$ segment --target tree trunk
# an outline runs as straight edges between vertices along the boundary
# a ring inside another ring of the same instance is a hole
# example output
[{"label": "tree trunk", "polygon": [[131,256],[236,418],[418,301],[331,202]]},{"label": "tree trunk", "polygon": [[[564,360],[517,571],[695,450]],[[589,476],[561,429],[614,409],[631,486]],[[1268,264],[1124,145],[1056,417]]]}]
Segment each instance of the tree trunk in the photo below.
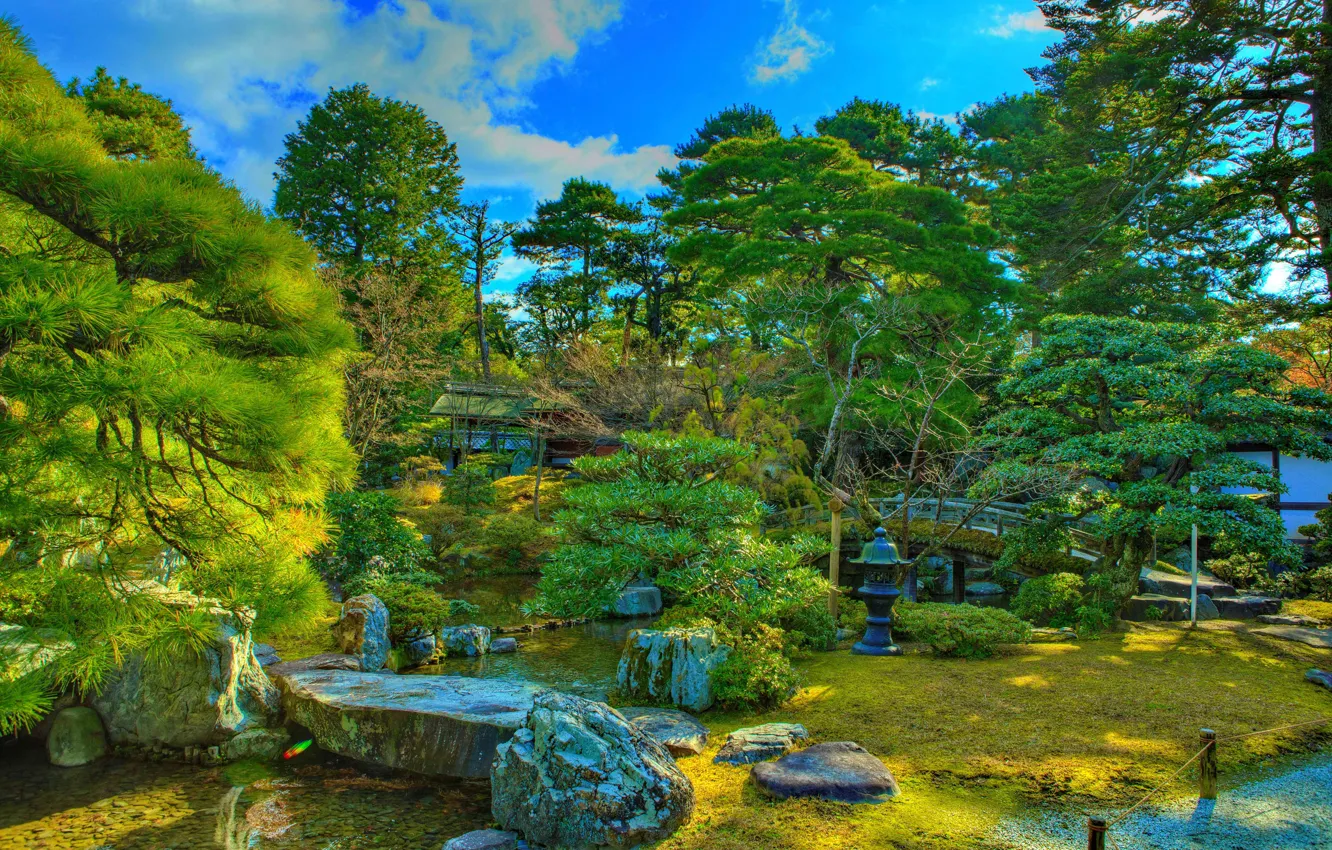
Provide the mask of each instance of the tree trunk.
[{"label": "tree trunk", "polygon": [[1137,593],[1141,569],[1151,554],[1152,544],[1152,536],[1148,533],[1134,535],[1122,534],[1116,535],[1108,541],[1107,550],[1100,572],[1110,577],[1111,583],[1110,592],[1115,605],[1116,613],[1123,610],[1129,598]]},{"label": "tree trunk", "polygon": [[1322,0],[1322,24],[1319,35],[1319,59],[1314,75],[1314,84],[1310,106],[1313,135],[1312,178],[1309,185],[1316,219],[1319,245],[1322,254],[1318,263],[1324,273],[1326,290],[1332,294],[1332,181],[1327,178],[1332,168],[1323,160],[1332,141],[1332,103],[1324,103],[1324,99],[1332,92],[1332,0]]},{"label": "tree trunk", "polygon": [[534,518],[538,523],[541,519],[540,506],[540,491],[543,473],[544,449],[542,445],[542,436],[539,428],[534,428],[534,450],[533,455],[536,467],[533,499],[534,509]]},{"label": "tree trunk", "polygon": [[479,229],[475,260],[474,303],[479,353],[484,381],[490,384],[491,378],[489,343],[486,336],[483,297],[483,274],[485,266],[485,249],[480,240],[484,233]]}]

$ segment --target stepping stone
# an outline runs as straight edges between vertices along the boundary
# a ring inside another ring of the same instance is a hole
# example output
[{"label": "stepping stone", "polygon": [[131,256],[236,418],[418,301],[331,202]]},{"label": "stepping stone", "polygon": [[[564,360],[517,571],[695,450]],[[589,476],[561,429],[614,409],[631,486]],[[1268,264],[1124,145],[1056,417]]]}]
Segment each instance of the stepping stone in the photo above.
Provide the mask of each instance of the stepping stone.
[{"label": "stepping stone", "polygon": [[492,829],[484,829],[470,832],[452,839],[445,843],[443,850],[518,850],[518,837],[517,833]]},{"label": "stepping stone", "polygon": [[770,723],[738,729],[730,733],[714,759],[714,763],[742,765],[766,761],[784,755],[793,749],[798,741],[808,740],[809,734],[803,725],[787,723]]},{"label": "stepping stone", "polygon": [[[1145,567],[1140,572],[1139,588],[1145,593],[1184,598],[1189,598],[1192,580],[1190,576],[1179,576]],[[1198,592],[1200,596],[1207,595],[1215,600],[1225,597],[1234,597],[1237,593],[1233,586],[1216,578],[1200,574],[1198,580]]]},{"label": "stepping stone", "polygon": [[752,768],[751,779],[763,794],[779,799],[796,798],[815,798],[850,803],[880,803],[898,795],[900,791],[894,777],[881,761],[854,742],[828,742],[814,745],[803,750],[786,755],[774,762],[758,764]]},{"label": "stepping stone", "polygon": [[1031,641],[1041,643],[1051,643],[1075,641],[1077,637],[1076,631],[1070,628],[1046,628],[1038,627],[1031,630]]},{"label": "stepping stone", "polygon": [[1332,673],[1327,672],[1316,668],[1307,671],[1304,678],[1308,681],[1322,686],[1332,692]]},{"label": "stepping stone", "polygon": [[265,665],[265,671],[272,677],[277,677],[303,671],[318,670],[337,670],[360,671],[360,660],[355,656],[339,653],[323,653],[301,659],[277,663],[272,665]]},{"label": "stepping stone", "polygon": [[622,716],[632,724],[664,745],[674,756],[701,755],[706,745],[709,733],[707,728],[688,713],[674,709],[643,707],[629,707],[619,709]]},{"label": "stepping stone", "polygon": [[511,653],[517,651],[518,645],[516,639],[511,637],[501,637],[493,640],[490,645],[490,654],[502,654]]},{"label": "stepping stone", "polygon": [[1003,595],[1006,591],[1004,587],[994,582],[976,582],[965,585],[965,595],[968,597],[982,597]]},{"label": "stepping stone", "polygon": [[1293,626],[1274,625],[1251,630],[1253,634],[1259,634],[1301,643],[1318,648],[1332,649],[1332,629],[1317,629]]},{"label": "stepping stone", "polygon": [[1257,617],[1260,622],[1270,625],[1279,625],[1298,626],[1316,628],[1323,626],[1323,621],[1308,616],[1293,614],[1264,614]]}]

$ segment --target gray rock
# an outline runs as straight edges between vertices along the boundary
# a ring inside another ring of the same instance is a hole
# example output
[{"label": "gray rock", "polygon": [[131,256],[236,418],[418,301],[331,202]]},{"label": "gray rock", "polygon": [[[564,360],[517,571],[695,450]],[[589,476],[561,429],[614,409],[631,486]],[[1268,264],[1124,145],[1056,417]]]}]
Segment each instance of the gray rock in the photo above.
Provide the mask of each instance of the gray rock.
[{"label": "gray rock", "polygon": [[629,586],[622,590],[614,605],[614,613],[621,617],[633,617],[650,616],[660,613],[663,607],[660,589],[655,586]]},{"label": "gray rock", "polygon": [[107,743],[102,721],[93,709],[81,706],[64,708],[57,713],[47,738],[46,743],[49,760],[52,765],[70,767],[85,765],[103,757],[107,752]]},{"label": "gray rock", "polygon": [[376,672],[384,667],[390,651],[389,629],[389,613],[384,603],[372,594],[363,594],[352,598],[343,603],[339,620],[332,628],[340,652],[358,658],[361,671]]},{"label": "gray rock", "polygon": [[1293,626],[1274,625],[1253,629],[1251,634],[1259,634],[1300,643],[1310,646],[1319,648],[1332,649],[1332,629],[1317,629]]},{"label": "gray rock", "polygon": [[[1140,572],[1139,587],[1146,592],[1169,596],[1189,598],[1191,590],[1191,576],[1181,576],[1145,567]],[[1236,591],[1234,587],[1212,576],[1199,574],[1198,591],[1200,596],[1208,596],[1217,599],[1236,596]]]},{"label": "gray rock", "polygon": [[488,627],[477,625],[463,625],[444,629],[440,632],[439,639],[440,646],[448,656],[478,657],[489,652],[491,647],[491,632]]},{"label": "gray rock", "polygon": [[540,688],[534,685],[495,679],[441,676],[407,676],[339,670],[303,670],[274,677],[282,691],[282,705],[291,720],[309,729],[321,748],[362,761],[424,774],[463,777],[486,777],[497,746],[509,738],[524,721]]},{"label": "gray rock", "polygon": [[966,596],[971,597],[982,597],[999,596],[1006,592],[1005,588],[998,584],[993,582],[977,582],[967,584],[965,590]]},{"label": "gray rock", "polygon": [[226,761],[236,761],[248,759],[262,761],[270,761],[275,759],[285,751],[290,741],[290,734],[283,728],[257,728],[246,730],[228,741],[224,749]]},{"label": "gray rock", "polygon": [[1332,692],[1332,673],[1327,672],[1316,668],[1306,671],[1305,678],[1308,681],[1320,685]]},{"label": "gray rock", "polygon": [[803,725],[779,722],[738,729],[729,734],[714,759],[715,763],[742,765],[765,761],[782,756],[794,749],[797,742],[809,739],[808,733]]},{"label": "gray rock", "polygon": [[619,709],[620,713],[635,726],[660,742],[675,756],[700,755],[705,749],[709,733],[706,727],[689,714],[675,709],[644,707],[628,707]]},{"label": "gray rock", "polygon": [[[1138,594],[1129,599],[1122,614],[1123,620],[1140,622],[1153,620],[1168,621],[1188,620],[1188,599],[1164,596],[1157,594]],[[1153,607],[1162,613],[1158,616],[1148,616],[1147,610]]]},{"label": "gray rock", "polygon": [[1048,628],[1038,627],[1031,630],[1030,641],[1034,643],[1046,643],[1069,642],[1077,639],[1077,632],[1071,628]]},{"label": "gray rock", "polygon": [[580,848],[607,846],[625,849],[663,839],[688,820],[694,808],[694,789],[664,746],[632,725],[607,705],[547,690],[537,696],[523,727],[498,749],[491,772],[492,813],[502,827],[522,833],[529,842],[545,846]]},{"label": "gray rock", "polygon": [[274,647],[268,644],[256,644],[254,648],[254,652],[256,660],[261,667],[265,668],[282,662]]},{"label": "gray rock", "polygon": [[483,829],[470,832],[452,839],[444,844],[443,850],[518,850],[518,837],[516,833],[491,829]]},{"label": "gray rock", "polygon": [[835,635],[835,640],[840,641],[846,640],[856,636],[856,634],[853,630],[845,628],[837,628]]},{"label": "gray rock", "polygon": [[229,610],[220,601],[166,588],[156,582],[142,581],[130,584],[123,592],[152,595],[169,608],[204,613],[213,625],[208,643],[196,654],[184,654],[166,663],[148,663],[142,654],[130,656],[119,670],[107,677],[93,704],[105,724],[108,740],[112,745],[131,744],[143,746],[163,745],[174,748],[220,745],[249,728],[276,725],[279,711],[278,692],[255,658],[250,630],[254,615],[250,609]]},{"label": "gray rock", "polygon": [[1220,616],[1225,619],[1253,619],[1263,615],[1275,615],[1280,613],[1282,602],[1281,598],[1245,595],[1232,597],[1217,597],[1213,598]]},{"label": "gray rock", "polygon": [[418,666],[425,663],[436,654],[436,638],[432,633],[407,642],[401,647],[404,661],[409,666]]},{"label": "gray rock", "polygon": [[265,671],[270,677],[274,678],[300,671],[313,670],[341,670],[356,671],[360,670],[360,661],[357,657],[338,653],[322,653],[317,655],[291,661],[282,662],[266,667]]},{"label": "gray rock", "polygon": [[1257,617],[1258,621],[1268,625],[1284,625],[1316,628],[1324,626],[1323,621],[1303,615],[1289,614],[1264,614]]},{"label": "gray rock", "polygon": [[518,643],[516,639],[512,637],[503,637],[492,640],[490,647],[490,654],[504,654],[516,652],[518,648]]},{"label": "gray rock", "polygon": [[704,711],[712,706],[711,674],[729,655],[731,648],[719,643],[713,630],[708,628],[696,629],[674,628],[663,630],[635,629],[628,634],[618,667],[617,686],[628,699],[668,703],[696,712]]},{"label": "gray rock", "polygon": [[989,568],[981,567],[969,567],[964,570],[965,575],[965,579],[968,583],[984,581],[985,579],[989,578],[991,571]]},{"label": "gray rock", "polygon": [[900,793],[896,780],[883,763],[860,746],[852,742],[828,742],[814,745],[800,751],[787,754],[775,762],[755,764],[751,772],[751,778],[757,788],[766,795],[780,799],[795,798],[815,798],[850,803],[881,803]]}]

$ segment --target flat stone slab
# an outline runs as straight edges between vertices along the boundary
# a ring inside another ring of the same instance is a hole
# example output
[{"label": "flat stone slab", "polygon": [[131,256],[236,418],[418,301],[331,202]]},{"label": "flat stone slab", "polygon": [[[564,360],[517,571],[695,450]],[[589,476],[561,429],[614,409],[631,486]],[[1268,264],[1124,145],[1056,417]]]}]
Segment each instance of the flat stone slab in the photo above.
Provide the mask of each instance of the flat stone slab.
[{"label": "flat stone slab", "polygon": [[786,755],[774,762],[756,764],[751,770],[751,779],[759,790],[768,796],[780,799],[795,798],[815,798],[850,803],[880,803],[898,795],[900,790],[892,774],[880,760],[854,742],[829,742],[815,745]]},{"label": "flat stone slab", "polygon": [[618,709],[622,716],[632,724],[664,745],[675,756],[699,755],[705,749],[709,733],[708,729],[688,713],[673,709],[645,707],[629,707]]},{"label": "flat stone slab", "polygon": [[1285,640],[1297,642],[1317,648],[1332,649],[1332,629],[1317,629],[1294,626],[1274,625],[1253,629],[1252,633],[1270,636]]},{"label": "flat stone slab", "polygon": [[305,670],[274,676],[282,692],[282,706],[288,718],[310,729],[321,748],[362,761],[424,774],[460,777],[487,777],[497,748],[522,725],[541,686],[493,679],[445,676],[409,676],[341,670]]},{"label": "flat stone slab", "polygon": [[797,742],[809,739],[809,734],[803,725],[787,723],[769,723],[757,726],[738,729],[728,735],[713,762],[737,765],[753,764],[782,756],[794,749]]},{"label": "flat stone slab", "polygon": [[[1181,576],[1145,567],[1140,572],[1139,586],[1144,593],[1189,598],[1192,581],[1191,576]],[[1198,580],[1198,593],[1215,599],[1237,596],[1234,586],[1213,577],[1200,574]]]},{"label": "flat stone slab", "polygon": [[492,829],[482,829],[473,831],[457,837],[445,843],[443,850],[518,850],[518,837],[517,833]]},{"label": "flat stone slab", "polygon": [[[1162,621],[1186,621],[1190,619],[1190,600],[1186,597],[1173,597],[1150,593],[1136,595],[1130,598],[1123,613],[1123,620],[1138,622],[1157,620]],[[1217,602],[1210,597],[1199,593],[1197,615],[1200,621],[1215,619],[1221,616]],[[1157,617],[1148,616],[1147,611],[1153,607],[1161,612]]]},{"label": "flat stone slab", "polygon": [[1322,686],[1332,692],[1332,673],[1315,668],[1306,671],[1305,679],[1310,682]]},{"label": "flat stone slab", "polygon": [[1262,615],[1275,615],[1279,613],[1282,603],[1281,598],[1256,596],[1238,596],[1213,599],[1223,619],[1252,619]]}]

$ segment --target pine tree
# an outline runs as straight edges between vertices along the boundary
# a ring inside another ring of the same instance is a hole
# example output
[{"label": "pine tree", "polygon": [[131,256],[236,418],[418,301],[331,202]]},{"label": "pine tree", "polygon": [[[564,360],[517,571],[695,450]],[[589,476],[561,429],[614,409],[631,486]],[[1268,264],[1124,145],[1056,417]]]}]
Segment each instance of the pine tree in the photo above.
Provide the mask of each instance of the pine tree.
[{"label": "pine tree", "polygon": [[[49,685],[91,688],[128,653],[189,631],[127,585],[167,547],[185,560],[174,575],[184,588],[255,607],[263,623],[302,613],[323,591],[303,557],[324,538],[317,507],[329,486],[349,484],[355,463],[342,432],[340,366],[353,344],[350,328],[339,318],[336,296],[315,278],[315,255],[283,225],[270,221],[202,163],[158,142],[125,144],[124,126],[91,115],[85,99],[105,86],[105,78],[71,98],[39,63],[13,24],[0,21],[0,537],[0,618],[30,630],[53,629],[73,647],[51,666],[51,679],[7,681],[0,670],[0,731],[31,720],[40,712]],[[115,84],[113,93],[143,103],[148,96],[130,84]],[[149,123],[177,128],[175,119]]]}]

